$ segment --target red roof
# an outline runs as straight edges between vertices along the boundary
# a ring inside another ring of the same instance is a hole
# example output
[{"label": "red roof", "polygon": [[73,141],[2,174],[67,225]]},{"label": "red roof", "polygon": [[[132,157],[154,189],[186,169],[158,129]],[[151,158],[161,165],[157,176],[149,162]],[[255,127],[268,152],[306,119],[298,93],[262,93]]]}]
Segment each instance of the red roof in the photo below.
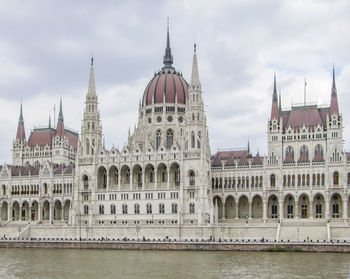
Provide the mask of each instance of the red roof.
[{"label": "red roof", "polygon": [[25,132],[24,125],[20,124],[19,123],[17,130],[16,139],[18,139],[22,141],[24,141],[26,137]]},{"label": "red roof", "polygon": [[215,156],[213,161],[212,162],[212,167],[221,167],[222,166],[221,161],[219,156]]},{"label": "red roof", "polygon": [[285,163],[289,164],[290,163],[294,163],[294,159],[292,153],[290,152],[288,152],[285,159],[283,163]]},{"label": "red roof", "polygon": [[324,159],[320,151],[318,150],[315,155],[312,161],[315,162],[324,162]]},{"label": "red roof", "polygon": [[231,156],[234,159],[240,159],[242,157],[249,157],[249,153],[248,150],[234,150],[230,151],[219,151],[213,156],[220,156],[221,159],[226,160],[230,158]]},{"label": "red roof", "polygon": [[226,166],[235,166],[235,165],[234,161],[232,157],[230,157],[226,160],[225,165]]},{"label": "red roof", "polygon": [[262,164],[262,160],[259,154],[260,153],[257,153],[252,163],[252,165],[261,165]]},{"label": "red roof", "polygon": [[142,106],[145,106],[155,104],[162,104],[165,97],[165,103],[175,103],[177,97],[177,104],[185,104],[188,96],[188,85],[187,83],[180,73],[171,68],[166,68],[159,72],[151,79],[145,90],[142,101]]},{"label": "red roof", "polygon": [[289,111],[285,111],[281,112],[281,115],[283,123],[283,128],[285,129],[290,126],[294,129],[300,129],[304,125],[307,127],[314,127],[318,124],[326,128],[326,118],[331,108],[319,108],[315,105],[316,106],[310,106],[294,107]]},{"label": "red roof", "polygon": [[299,157],[298,163],[308,163],[309,161],[308,157],[305,151],[303,151],[302,153],[301,151],[300,159]]},{"label": "red roof", "polygon": [[[55,136],[56,134],[56,130],[51,128],[45,128],[41,129],[34,129],[34,130],[31,134],[28,140],[28,144],[31,148],[37,145],[42,146],[48,145],[51,146],[52,144],[52,140]],[[78,143],[78,134],[75,133],[69,130],[65,129],[64,133],[68,140],[69,145],[76,149],[77,149]]]}]

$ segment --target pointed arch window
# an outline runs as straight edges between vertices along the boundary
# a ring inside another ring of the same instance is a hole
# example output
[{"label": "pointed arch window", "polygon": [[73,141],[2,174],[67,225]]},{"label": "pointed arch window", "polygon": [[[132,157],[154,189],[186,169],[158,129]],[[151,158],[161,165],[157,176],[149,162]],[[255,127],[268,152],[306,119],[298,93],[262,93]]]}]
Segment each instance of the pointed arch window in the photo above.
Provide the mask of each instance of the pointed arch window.
[{"label": "pointed arch window", "polygon": [[135,204],[134,207],[134,212],[135,214],[139,214],[140,212],[140,208],[139,204]]},{"label": "pointed arch window", "polygon": [[275,187],[276,185],[276,179],[274,174],[271,174],[270,179],[270,183],[271,187]]},{"label": "pointed arch window", "polygon": [[167,132],[167,149],[170,149],[173,144],[173,132],[170,128]]},{"label": "pointed arch window", "polygon": [[339,185],[339,174],[336,170],[333,174],[333,185]]},{"label": "pointed arch window", "polygon": [[193,130],[191,133],[191,148],[195,148],[195,134]]},{"label": "pointed arch window", "polygon": [[156,149],[158,149],[160,145],[161,141],[161,131],[159,130],[157,130],[156,135]]},{"label": "pointed arch window", "polygon": [[83,179],[84,186],[84,190],[88,190],[89,189],[89,185],[88,176],[85,175]]},{"label": "pointed arch window", "polygon": [[193,170],[192,169],[189,173],[189,182],[190,186],[194,186],[195,184],[195,174]]}]

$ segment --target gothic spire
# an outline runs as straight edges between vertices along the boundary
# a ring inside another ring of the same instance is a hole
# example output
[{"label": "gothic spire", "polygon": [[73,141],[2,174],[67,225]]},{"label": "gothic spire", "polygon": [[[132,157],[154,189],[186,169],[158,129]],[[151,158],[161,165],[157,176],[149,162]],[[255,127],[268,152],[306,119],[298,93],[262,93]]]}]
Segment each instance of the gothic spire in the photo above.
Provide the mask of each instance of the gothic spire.
[{"label": "gothic spire", "polygon": [[192,67],[191,84],[193,86],[201,86],[199,78],[198,64],[196,52],[196,44],[194,44],[194,48],[193,59]]},{"label": "gothic spire", "polygon": [[167,24],[167,40],[166,44],[165,55],[163,57],[164,68],[172,68],[173,61],[173,57],[171,53],[170,43],[169,32],[169,19],[168,17]]},{"label": "gothic spire", "polygon": [[51,116],[49,114],[49,122],[48,127],[50,130],[51,126]]},{"label": "gothic spire", "polygon": [[331,106],[330,111],[331,109],[331,115],[336,114],[334,115],[339,115],[339,110],[337,98],[337,92],[335,78],[335,69],[333,65],[333,79],[332,84],[331,101]]},{"label": "gothic spire", "polygon": [[271,116],[270,120],[275,119],[278,121],[279,119],[279,113],[278,102],[277,93],[276,78],[276,74],[274,74],[274,81],[273,96],[272,101]]},{"label": "gothic spire", "polygon": [[22,101],[21,99],[20,110],[20,114],[19,118],[17,131],[16,135],[16,139],[21,140],[19,141],[24,141],[26,137],[25,133],[24,124],[23,114],[22,107]]},{"label": "gothic spire", "polygon": [[63,117],[62,102],[62,98],[60,98],[60,106],[59,110],[58,121],[62,121],[61,122],[63,121]]},{"label": "gothic spire", "polygon": [[277,103],[277,94],[276,79],[276,73],[274,73],[274,81],[273,96],[273,102],[276,101]]},{"label": "gothic spire", "polygon": [[279,99],[278,97],[279,105],[279,111],[281,111],[282,110],[281,105],[281,91],[279,91]]},{"label": "gothic spire", "polygon": [[88,95],[96,95],[95,81],[94,76],[94,69],[93,67],[94,59],[95,58],[91,57],[91,64],[90,73],[89,82],[88,91]]}]

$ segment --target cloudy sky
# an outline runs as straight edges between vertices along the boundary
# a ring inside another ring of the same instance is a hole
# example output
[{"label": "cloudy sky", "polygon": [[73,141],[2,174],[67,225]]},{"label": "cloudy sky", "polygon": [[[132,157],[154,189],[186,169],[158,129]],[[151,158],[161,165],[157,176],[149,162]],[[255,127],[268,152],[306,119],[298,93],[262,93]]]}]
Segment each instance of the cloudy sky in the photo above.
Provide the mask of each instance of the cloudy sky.
[{"label": "cloudy sky", "polygon": [[292,104],[303,103],[304,77],[307,81],[307,101],[327,105],[330,101],[332,63],[335,63],[339,104],[344,117],[345,135],[345,150],[350,150],[350,51],[350,0],[321,1],[292,0],[288,1],[219,1],[40,1],[0,1],[0,162],[11,162],[11,145],[16,132],[21,96],[23,100],[24,119],[27,137],[34,126],[47,125],[49,115],[53,118],[53,108],[62,95],[65,125],[79,132],[87,89],[91,54],[95,59],[95,76],[105,138],[107,148],[114,146],[121,148],[126,141],[128,128],[133,127],[137,119],[138,103],[148,82],[153,76],[154,71],[161,68],[166,36],[166,18],[170,16],[170,35],[175,67],[183,72],[185,78],[190,79],[193,43],[197,42],[200,75],[206,107],[212,154],[219,148],[245,148],[249,137],[252,152],[266,153],[266,130],[272,98],[273,72],[277,73],[278,90],[282,92],[282,107],[287,109]]}]

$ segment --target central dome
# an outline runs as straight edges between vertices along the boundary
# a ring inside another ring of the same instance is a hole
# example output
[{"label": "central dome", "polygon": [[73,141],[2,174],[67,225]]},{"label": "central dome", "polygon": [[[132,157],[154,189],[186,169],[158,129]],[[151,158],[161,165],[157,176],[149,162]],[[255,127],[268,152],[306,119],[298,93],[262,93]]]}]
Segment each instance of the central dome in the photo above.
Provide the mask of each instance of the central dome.
[{"label": "central dome", "polygon": [[142,102],[142,107],[154,104],[169,103],[186,104],[186,100],[188,96],[188,85],[187,81],[183,78],[181,74],[175,70],[172,66],[173,62],[173,57],[171,53],[170,43],[169,36],[169,28],[167,31],[167,43],[163,60],[164,65],[162,69],[157,73],[155,75],[148,84],[144,92]]}]

